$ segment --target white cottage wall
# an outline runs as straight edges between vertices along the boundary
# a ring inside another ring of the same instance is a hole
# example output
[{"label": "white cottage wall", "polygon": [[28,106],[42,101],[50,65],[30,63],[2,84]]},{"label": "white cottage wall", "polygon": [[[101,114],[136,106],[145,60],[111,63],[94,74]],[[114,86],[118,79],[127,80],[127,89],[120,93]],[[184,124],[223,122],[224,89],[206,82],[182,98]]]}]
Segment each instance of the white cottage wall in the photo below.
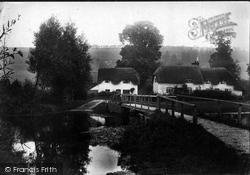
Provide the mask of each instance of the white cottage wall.
[{"label": "white cottage wall", "polygon": [[[221,84],[221,83],[217,85],[205,84],[201,84],[199,85],[191,83],[186,83],[187,87],[192,89],[192,91],[199,89],[204,90],[212,88],[215,89],[219,89],[225,91],[227,89],[236,95],[240,96],[242,95],[242,91],[236,90],[235,91],[234,86],[229,85],[225,84]],[[162,94],[166,94],[166,90],[168,86],[169,87],[174,88],[176,85],[179,89],[180,88],[184,85],[182,84],[176,84],[160,83],[154,82],[153,85],[153,92],[155,93]]]},{"label": "white cottage wall", "polygon": [[110,92],[115,91],[118,89],[122,90],[121,91],[122,94],[123,92],[123,90],[130,90],[132,88],[136,89],[134,90],[134,94],[138,94],[138,85],[134,85],[133,83],[129,81],[129,83],[125,83],[122,81],[118,84],[113,84],[111,81],[107,82],[103,81],[103,82],[99,84],[99,87],[98,92],[107,91],[105,90],[110,90]]},{"label": "white cottage wall", "polygon": [[235,91],[234,86],[226,84],[225,82],[225,84],[223,83],[224,84],[220,83],[218,85],[214,85],[213,88],[214,89],[219,89],[225,91],[226,89],[230,91],[232,91],[232,93],[234,93],[236,95],[241,96],[242,95],[242,91],[236,90]]}]

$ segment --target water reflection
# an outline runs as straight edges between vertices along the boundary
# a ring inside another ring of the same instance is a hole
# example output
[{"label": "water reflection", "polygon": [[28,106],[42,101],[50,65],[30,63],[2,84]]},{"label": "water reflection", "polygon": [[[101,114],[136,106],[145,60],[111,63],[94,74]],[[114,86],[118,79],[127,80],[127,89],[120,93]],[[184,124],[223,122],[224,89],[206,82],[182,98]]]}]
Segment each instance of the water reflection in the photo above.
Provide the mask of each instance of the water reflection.
[{"label": "water reflection", "polygon": [[119,118],[103,117],[96,115],[89,116],[87,113],[63,113],[65,114],[52,115],[37,117],[32,117],[12,119],[13,126],[16,127],[19,134],[19,138],[26,144],[16,143],[13,146],[14,150],[19,151],[25,151],[22,157],[29,161],[27,162],[40,163],[63,163],[63,168],[64,174],[70,175],[83,174],[92,175],[107,174],[108,172],[121,171],[121,167],[117,166],[118,158],[118,153],[104,146],[90,146],[91,135],[87,132],[92,127],[97,127],[105,125],[110,126],[120,125],[123,121]]},{"label": "water reflection", "polygon": [[27,159],[30,155],[30,154],[34,154],[35,152],[35,143],[34,141],[30,141],[22,144],[20,143],[14,143],[13,145],[13,149],[16,151],[24,151],[23,156],[23,157]]},{"label": "water reflection", "polygon": [[[14,126],[18,128],[19,134],[19,138],[26,143],[24,144],[17,143],[13,145],[13,149],[17,151],[24,149],[26,153],[22,154],[24,158],[28,159],[30,153],[35,150],[35,157],[33,154],[33,160],[29,159],[29,162],[38,163],[63,163],[63,168],[64,174],[70,175],[77,174],[82,174],[86,173],[86,166],[90,160],[88,155],[90,150],[89,151],[89,146],[90,136],[87,132],[91,126],[91,120],[88,114],[84,113],[79,114],[65,113],[64,114],[43,116],[41,117],[29,117],[26,123],[24,119],[19,124]],[[13,119],[14,123],[18,123],[18,119]]]},{"label": "water reflection", "polygon": [[37,157],[35,161],[37,163],[63,163],[63,169],[65,174],[82,174],[87,172],[85,167],[89,162],[90,160],[88,156],[89,150],[89,145],[90,135],[84,132],[89,130],[90,125],[89,118],[88,114],[82,113],[84,114],[67,114],[53,117],[49,119],[47,125],[37,132],[37,137],[35,138],[36,146]]},{"label": "water reflection", "polygon": [[94,146],[96,147],[90,146],[90,150],[89,157],[91,158],[91,162],[90,163],[87,167],[87,175],[104,175],[109,172],[122,171],[121,167],[117,165],[119,154],[115,151],[110,149],[110,148],[103,146]]},{"label": "water reflection", "polygon": [[32,118],[31,126],[26,125],[24,126],[20,126],[20,134],[27,138],[24,146],[19,143],[13,145],[15,150],[20,150],[25,149],[26,153],[22,155],[27,159],[31,152],[34,152],[31,162],[38,163],[63,163],[63,168],[64,174],[71,175],[88,173],[88,175],[105,174],[109,172],[119,171],[122,169],[117,166],[118,157],[118,153],[107,148],[108,147],[99,146],[93,147],[89,145],[91,137],[87,131],[88,131],[90,127],[96,127],[106,125],[106,119],[99,116],[90,116],[86,113],[80,113],[76,114],[66,113],[65,114],[45,116],[41,118]]}]

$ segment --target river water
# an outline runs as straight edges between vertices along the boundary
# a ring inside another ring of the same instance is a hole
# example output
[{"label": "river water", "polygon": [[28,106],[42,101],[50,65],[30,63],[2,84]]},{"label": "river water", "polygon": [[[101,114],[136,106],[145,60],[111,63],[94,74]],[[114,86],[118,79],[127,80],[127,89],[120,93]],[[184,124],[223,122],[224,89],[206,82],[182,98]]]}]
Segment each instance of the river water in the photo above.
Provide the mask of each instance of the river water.
[{"label": "river water", "polygon": [[[80,171],[84,174],[91,175],[105,175],[111,172],[122,171],[121,167],[117,165],[118,163],[119,153],[105,146],[94,146],[90,145],[91,136],[87,131],[92,127],[96,127],[103,126],[107,123],[105,118],[101,117],[97,115],[93,116],[89,116],[88,114],[69,114],[58,117],[59,116],[47,117],[42,121],[36,121],[42,123],[36,124],[42,126],[37,128],[36,135],[36,142],[32,141],[28,141],[23,144],[19,143],[15,143],[13,146],[14,150],[19,151],[25,150],[23,157],[27,159],[32,156],[33,162],[38,163],[64,163],[64,172],[76,172],[76,173]],[[46,121],[46,124],[43,123]]]}]

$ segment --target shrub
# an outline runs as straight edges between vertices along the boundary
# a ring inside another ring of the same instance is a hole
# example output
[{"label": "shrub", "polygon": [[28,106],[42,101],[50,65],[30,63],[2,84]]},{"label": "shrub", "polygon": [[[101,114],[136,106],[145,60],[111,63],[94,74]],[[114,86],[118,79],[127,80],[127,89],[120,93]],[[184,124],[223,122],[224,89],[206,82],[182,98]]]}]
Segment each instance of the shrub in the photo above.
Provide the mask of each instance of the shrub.
[{"label": "shrub", "polygon": [[238,96],[234,94],[230,91],[213,90],[196,90],[194,91],[189,95],[197,97],[212,98],[224,100],[240,100],[243,98],[240,96]]},{"label": "shrub", "polygon": [[109,97],[117,93],[115,91],[111,92],[101,91],[103,92],[100,92],[96,95],[99,97]]}]

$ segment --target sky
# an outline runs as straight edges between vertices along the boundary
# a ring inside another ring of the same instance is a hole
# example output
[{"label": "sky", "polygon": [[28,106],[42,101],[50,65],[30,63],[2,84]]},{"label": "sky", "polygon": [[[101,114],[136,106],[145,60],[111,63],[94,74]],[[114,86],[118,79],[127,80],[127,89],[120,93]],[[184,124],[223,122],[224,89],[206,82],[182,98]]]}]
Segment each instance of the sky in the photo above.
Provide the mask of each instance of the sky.
[{"label": "sky", "polygon": [[163,45],[176,46],[190,46],[213,47],[210,43],[203,38],[192,40],[188,37],[188,33],[191,29],[188,24],[190,19],[200,17],[207,19],[217,15],[230,12],[230,20],[238,24],[234,28],[237,36],[232,42],[232,46],[249,49],[249,21],[250,13],[249,2],[239,2],[235,1],[225,2],[164,2],[155,2],[150,2],[4,2],[0,4],[2,11],[0,18],[2,24],[6,24],[8,20],[16,19],[18,14],[21,15],[20,19],[13,27],[12,32],[7,39],[7,45],[10,47],[33,47],[34,33],[39,31],[39,26],[53,15],[55,15],[63,25],[70,21],[75,23],[78,30],[78,34],[84,33],[84,34],[90,45],[118,45],[122,44],[119,40],[119,33],[128,25],[134,24],[134,22],[144,20],[151,21],[164,37]]}]

